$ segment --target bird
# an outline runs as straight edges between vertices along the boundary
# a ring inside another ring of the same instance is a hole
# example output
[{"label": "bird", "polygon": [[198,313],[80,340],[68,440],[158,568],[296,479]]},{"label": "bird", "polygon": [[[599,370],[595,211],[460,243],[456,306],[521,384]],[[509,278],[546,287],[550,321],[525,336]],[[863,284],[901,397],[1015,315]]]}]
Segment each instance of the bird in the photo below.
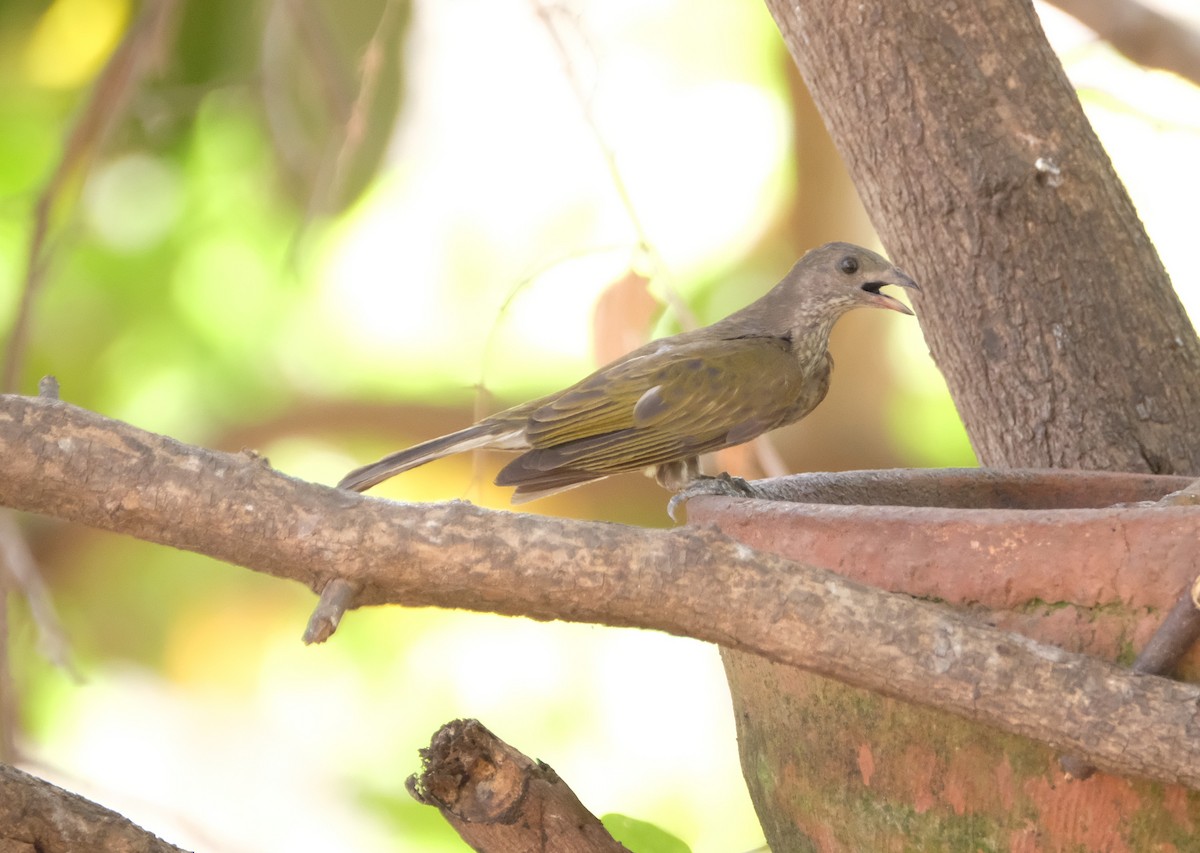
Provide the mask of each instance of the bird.
[{"label": "bird", "polygon": [[515,487],[511,503],[520,504],[616,474],[643,470],[672,492],[707,479],[700,472],[698,455],[741,444],[803,418],[821,402],[828,390],[833,362],[827,346],[833,324],[845,313],[859,307],[884,308],[912,315],[910,308],[880,288],[889,285],[920,291],[913,279],[877,253],[849,243],[834,242],[807,252],[777,285],[753,303],[708,326],[651,341],[562,390],[491,415],[466,428],[404,449],[347,473],[337,487],[362,492],[406,470],[452,454],[484,448],[520,453],[495,476],[496,485]]}]

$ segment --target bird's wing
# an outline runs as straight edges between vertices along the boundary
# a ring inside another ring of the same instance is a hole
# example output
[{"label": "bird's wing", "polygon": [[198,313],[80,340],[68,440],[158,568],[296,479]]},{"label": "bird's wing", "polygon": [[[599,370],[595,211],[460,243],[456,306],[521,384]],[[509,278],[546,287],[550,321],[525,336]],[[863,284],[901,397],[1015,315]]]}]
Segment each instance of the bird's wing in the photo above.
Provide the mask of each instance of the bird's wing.
[{"label": "bird's wing", "polygon": [[496,481],[503,485],[529,484],[570,475],[593,477],[645,468],[749,440],[789,420],[807,383],[783,340],[774,338],[745,338],[691,343],[627,360],[597,373],[548,400],[530,416],[525,435],[532,449],[504,468]]}]

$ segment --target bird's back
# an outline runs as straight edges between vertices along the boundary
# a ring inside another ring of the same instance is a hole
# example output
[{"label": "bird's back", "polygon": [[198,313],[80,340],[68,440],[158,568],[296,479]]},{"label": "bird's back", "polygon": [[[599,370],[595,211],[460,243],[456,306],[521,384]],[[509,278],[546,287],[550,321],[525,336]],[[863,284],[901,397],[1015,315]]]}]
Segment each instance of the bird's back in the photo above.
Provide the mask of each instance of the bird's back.
[{"label": "bird's back", "polygon": [[695,340],[644,349],[552,396],[499,415],[509,424],[515,416],[525,420],[525,436],[531,449],[504,467],[495,482],[540,494],[612,474],[651,468],[744,442],[803,416],[819,402],[828,386],[828,365],[822,361],[819,370],[802,369],[785,338],[751,336],[724,340]]}]

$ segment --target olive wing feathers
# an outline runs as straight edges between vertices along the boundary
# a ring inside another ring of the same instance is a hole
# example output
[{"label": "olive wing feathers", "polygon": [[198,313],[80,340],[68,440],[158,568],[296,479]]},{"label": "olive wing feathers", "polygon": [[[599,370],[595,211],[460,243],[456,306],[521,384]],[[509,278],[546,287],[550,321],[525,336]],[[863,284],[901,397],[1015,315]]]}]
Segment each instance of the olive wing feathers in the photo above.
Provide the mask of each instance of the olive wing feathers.
[{"label": "olive wing feathers", "polygon": [[784,339],[757,337],[692,343],[629,358],[595,374],[551,398],[530,413],[525,435],[531,448],[500,471],[496,483],[534,488],[549,487],[665,463],[743,442],[795,418],[797,401],[805,395],[805,380]]}]

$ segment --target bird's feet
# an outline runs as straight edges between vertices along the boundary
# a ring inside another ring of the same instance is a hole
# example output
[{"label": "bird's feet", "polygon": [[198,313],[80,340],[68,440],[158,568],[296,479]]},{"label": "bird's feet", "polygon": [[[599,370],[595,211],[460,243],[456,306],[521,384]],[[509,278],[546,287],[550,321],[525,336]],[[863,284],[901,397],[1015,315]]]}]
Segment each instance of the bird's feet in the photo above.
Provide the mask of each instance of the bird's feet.
[{"label": "bird's feet", "polygon": [[730,497],[756,497],[757,493],[754,487],[744,479],[724,472],[716,476],[701,475],[686,485],[670,499],[667,509],[669,515],[674,521],[678,521],[676,514],[677,510],[690,499],[703,495],[716,495]]}]

